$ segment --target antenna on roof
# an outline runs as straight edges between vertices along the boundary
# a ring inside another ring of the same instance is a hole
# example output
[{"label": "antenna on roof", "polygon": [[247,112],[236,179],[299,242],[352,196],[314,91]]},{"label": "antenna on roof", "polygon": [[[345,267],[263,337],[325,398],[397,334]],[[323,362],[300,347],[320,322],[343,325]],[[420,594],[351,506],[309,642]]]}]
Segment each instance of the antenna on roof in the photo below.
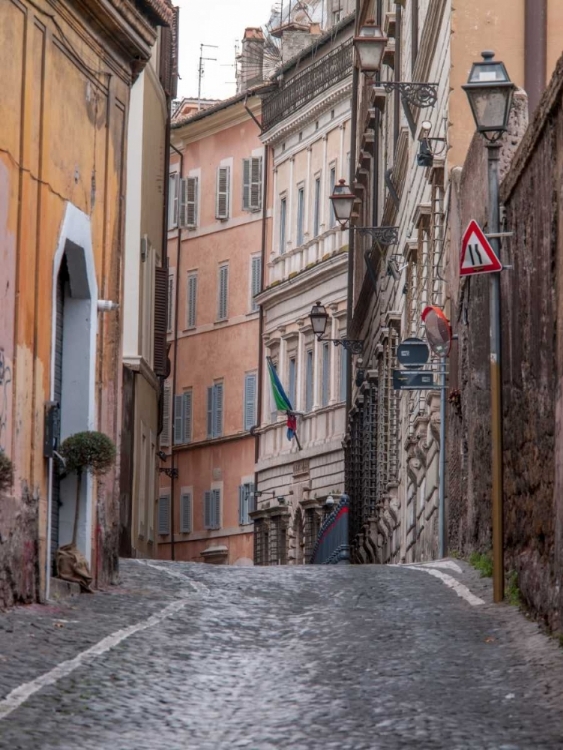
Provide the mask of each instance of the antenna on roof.
[{"label": "antenna on roof", "polygon": [[218,58],[203,57],[203,48],[219,48],[215,45],[211,45],[200,43],[200,52],[198,74],[198,98],[197,96],[198,104],[198,111],[202,110],[201,109],[201,86],[202,78],[204,74],[204,61],[216,61]]}]

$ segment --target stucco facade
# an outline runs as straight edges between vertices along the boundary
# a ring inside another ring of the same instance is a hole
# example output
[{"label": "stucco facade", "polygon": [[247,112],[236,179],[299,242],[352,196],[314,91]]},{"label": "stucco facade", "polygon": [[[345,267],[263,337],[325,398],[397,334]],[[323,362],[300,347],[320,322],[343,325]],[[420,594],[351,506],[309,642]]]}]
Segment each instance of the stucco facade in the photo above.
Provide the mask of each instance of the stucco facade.
[{"label": "stucco facade", "polygon": [[255,441],[250,431],[255,427],[257,411],[259,312],[253,298],[262,288],[262,236],[268,231],[270,214],[263,202],[262,188],[265,178],[264,149],[259,139],[260,99],[249,91],[188,118],[180,114],[172,123],[168,249],[170,280],[169,333],[171,373],[165,384],[164,423],[161,444],[168,455],[161,468],[172,469],[171,476],[161,473],[158,527],[159,557],[242,565],[252,563],[253,529],[248,513],[253,510]]},{"label": "stucco facade", "polygon": [[[0,321],[0,349],[1,355],[0,446],[14,463],[14,482],[0,503],[0,605],[46,596],[52,569],[52,559],[57,546],[71,540],[74,505],[73,478],[57,480],[55,459],[46,457],[54,447],[44,445],[44,421],[48,402],[59,401],[60,439],[79,430],[99,429],[118,443],[121,412],[121,311],[98,313],[98,299],[121,302],[123,262],[123,205],[129,93],[133,79],[149,58],[159,25],[170,22],[172,8],[165,2],[120,3],[120,14],[112,13],[114,3],[58,3],[56,7],[40,0],[33,3],[5,1],[1,8],[2,115],[0,129],[0,202],[1,208],[0,279],[3,300]],[[82,498],[78,545],[90,564],[95,582],[108,582],[117,571],[117,467],[100,482],[86,481]]]}]

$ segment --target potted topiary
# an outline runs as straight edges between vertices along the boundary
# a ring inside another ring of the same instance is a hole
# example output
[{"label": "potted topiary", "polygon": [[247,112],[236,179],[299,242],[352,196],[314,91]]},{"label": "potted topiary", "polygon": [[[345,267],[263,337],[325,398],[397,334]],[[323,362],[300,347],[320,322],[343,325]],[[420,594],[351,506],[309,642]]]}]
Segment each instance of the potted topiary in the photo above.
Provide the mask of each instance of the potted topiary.
[{"label": "potted topiary", "polygon": [[0,491],[8,488],[12,484],[13,476],[13,464],[9,458],[1,448],[0,450]]},{"label": "potted topiary", "polygon": [[57,565],[59,576],[67,580],[78,582],[85,590],[90,591],[91,577],[86,560],[76,547],[78,528],[81,490],[83,476],[86,472],[97,477],[104,475],[109,471],[115,462],[116,452],[115,446],[109,437],[98,431],[86,431],[72,435],[64,440],[59,451],[65,462],[65,473],[76,473],[76,501],[72,543],[59,548],[57,555]]}]

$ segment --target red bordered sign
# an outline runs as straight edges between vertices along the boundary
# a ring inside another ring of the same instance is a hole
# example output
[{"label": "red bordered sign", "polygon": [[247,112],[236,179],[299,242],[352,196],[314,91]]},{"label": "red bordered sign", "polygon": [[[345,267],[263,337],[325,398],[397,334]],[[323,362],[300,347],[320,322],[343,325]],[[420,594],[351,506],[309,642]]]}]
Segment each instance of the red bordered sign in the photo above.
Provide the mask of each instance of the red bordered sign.
[{"label": "red bordered sign", "polygon": [[466,230],[463,237],[460,261],[460,276],[496,272],[502,271],[502,265],[480,227],[475,220],[472,220]]}]

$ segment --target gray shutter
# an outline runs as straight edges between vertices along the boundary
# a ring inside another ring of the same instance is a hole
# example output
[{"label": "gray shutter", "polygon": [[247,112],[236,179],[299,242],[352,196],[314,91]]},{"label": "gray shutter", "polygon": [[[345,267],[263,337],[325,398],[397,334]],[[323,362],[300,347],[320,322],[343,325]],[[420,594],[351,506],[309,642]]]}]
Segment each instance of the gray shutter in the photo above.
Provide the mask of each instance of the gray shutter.
[{"label": "gray shutter", "polygon": [[252,298],[251,309],[254,311],[258,309],[258,306],[254,300],[255,296],[260,293],[262,280],[262,260],[260,256],[252,256],[251,277],[251,294]]},{"label": "gray shutter", "polygon": [[244,408],[244,429],[248,430],[255,424],[256,418],[256,385],[257,377],[255,373],[245,375]]},{"label": "gray shutter", "polygon": [[250,210],[251,204],[250,205],[251,182],[251,174],[250,159],[243,159],[243,210]]},{"label": "gray shutter", "polygon": [[289,359],[288,397],[294,410],[296,407],[296,360],[294,357]]},{"label": "gray shutter", "polygon": [[313,353],[310,349],[305,356],[307,357],[306,364],[306,398],[305,411],[312,411],[313,401]]},{"label": "gray shutter", "polygon": [[168,535],[170,532],[170,495],[162,495],[159,497],[158,510],[158,533],[161,535]]},{"label": "gray shutter", "polygon": [[212,520],[211,513],[212,509],[211,496],[211,491],[205,491],[204,496],[204,528],[208,529],[212,528]]},{"label": "gray shutter", "polygon": [[186,193],[187,191],[186,206],[186,227],[195,228],[197,224],[198,194],[198,177],[186,177],[187,184]]},{"label": "gray shutter", "polygon": [[188,178],[181,178],[180,181],[180,191],[179,214],[179,223],[180,227],[186,227],[188,223],[187,206],[187,186]]},{"label": "gray shutter", "polygon": [[230,167],[219,167],[217,171],[216,202],[216,218],[222,220],[228,219],[229,214],[229,198],[230,176]]},{"label": "gray shutter", "polygon": [[216,383],[213,388],[213,437],[218,437],[222,435],[223,431],[223,383]]},{"label": "gray shutter", "polygon": [[321,401],[323,406],[328,405],[329,399],[330,370],[330,352],[328,344],[323,344],[323,351],[322,388]]},{"label": "gray shutter", "polygon": [[227,318],[228,314],[228,266],[226,265],[219,268],[219,288],[218,311],[218,319],[222,320]]},{"label": "gray shutter", "polygon": [[191,493],[182,493],[180,500],[180,533],[191,533],[191,517],[192,513],[191,502]]},{"label": "gray shutter", "polygon": [[239,489],[239,525],[243,525],[246,523],[245,518],[245,491],[246,485],[240,485],[238,489]]},{"label": "gray shutter", "polygon": [[213,435],[213,413],[214,391],[214,387],[208,387],[207,392],[207,437],[212,439]]},{"label": "gray shutter", "polygon": [[163,390],[163,414],[162,431],[160,439],[161,446],[170,446],[170,424],[171,398],[170,400],[171,392],[171,387],[169,384],[165,384]]},{"label": "gray shutter", "polygon": [[197,274],[190,274],[188,277],[188,315],[187,324],[188,328],[192,328],[196,326],[197,296]]},{"label": "gray shutter", "polygon": [[[254,512],[256,509],[255,486],[254,483],[250,483],[247,485],[248,489],[248,513]],[[249,523],[251,520],[249,517]]]},{"label": "gray shutter", "polygon": [[213,489],[212,492],[212,513],[211,511],[212,519],[212,528],[217,529],[221,528],[221,494],[219,489]]},{"label": "gray shutter", "polygon": [[254,157],[251,159],[250,170],[250,210],[257,211],[261,209],[262,197],[262,157]]},{"label": "gray shutter", "polygon": [[183,438],[182,442],[186,443],[191,441],[192,437],[192,390],[183,393],[182,397],[183,401],[183,411],[182,415],[183,419]]},{"label": "gray shutter", "polygon": [[181,444],[183,441],[183,413],[182,415],[183,398],[182,394],[174,396],[174,444]]}]

